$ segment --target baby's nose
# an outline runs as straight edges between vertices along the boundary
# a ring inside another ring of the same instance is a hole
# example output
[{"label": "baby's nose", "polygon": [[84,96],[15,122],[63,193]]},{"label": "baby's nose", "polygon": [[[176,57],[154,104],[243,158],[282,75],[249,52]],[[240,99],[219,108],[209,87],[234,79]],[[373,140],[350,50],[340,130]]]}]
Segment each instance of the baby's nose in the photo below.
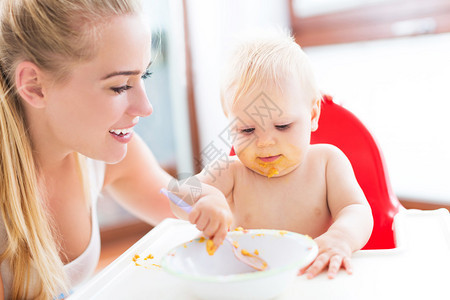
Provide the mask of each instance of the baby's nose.
[{"label": "baby's nose", "polygon": [[263,136],[258,136],[257,141],[257,146],[260,147],[265,147],[270,146],[275,144],[275,139],[270,135],[261,135]]}]

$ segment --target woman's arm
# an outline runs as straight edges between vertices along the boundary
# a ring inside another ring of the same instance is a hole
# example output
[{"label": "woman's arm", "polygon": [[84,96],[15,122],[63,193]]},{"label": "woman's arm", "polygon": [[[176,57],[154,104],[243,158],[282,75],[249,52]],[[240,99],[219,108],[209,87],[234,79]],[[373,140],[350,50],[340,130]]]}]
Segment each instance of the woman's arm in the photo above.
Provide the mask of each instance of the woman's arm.
[{"label": "woman's arm", "polygon": [[169,202],[165,196],[160,193],[160,188],[167,187],[172,177],[162,169],[156,160],[153,154],[137,133],[128,145],[128,150],[125,158],[120,163],[107,165],[106,169],[104,186],[108,193],[112,196],[123,206],[128,210],[141,219],[153,225],[157,224],[167,217],[174,217]]},{"label": "woman's arm", "polygon": [[231,222],[231,212],[225,198],[221,192],[212,186],[198,182],[200,190],[196,193],[192,193],[188,185],[179,184],[178,195],[185,199],[187,195],[192,195],[192,201],[193,209],[189,216],[182,210],[173,204],[160,192],[161,188],[166,188],[171,190],[170,183],[177,183],[174,179],[162,169],[149,149],[137,134],[128,145],[128,151],[126,157],[119,163],[107,166],[105,177],[105,188],[117,201],[135,215],[151,224],[155,225],[165,218],[177,216],[183,219],[188,219],[192,223],[207,236],[213,238],[215,243],[220,245],[225,237]]}]

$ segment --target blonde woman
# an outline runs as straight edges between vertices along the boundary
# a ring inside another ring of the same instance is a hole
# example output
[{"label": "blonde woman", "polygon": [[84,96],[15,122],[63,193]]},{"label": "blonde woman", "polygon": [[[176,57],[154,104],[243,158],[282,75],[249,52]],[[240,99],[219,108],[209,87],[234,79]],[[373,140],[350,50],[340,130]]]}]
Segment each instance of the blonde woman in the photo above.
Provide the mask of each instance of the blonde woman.
[{"label": "blonde woman", "polygon": [[[130,0],[2,0],[0,22],[0,259],[0,299],[57,299],[67,295],[72,287],[91,275],[97,264],[100,247],[95,205],[97,196],[102,189],[106,189],[129,210],[150,223],[156,224],[164,218],[173,215],[170,204],[158,191],[169,184],[171,177],[160,168],[151,152],[133,131],[140,118],[152,114],[152,108],[146,96],[142,79],[148,75],[147,69],[150,61],[150,33],[141,16],[139,2]],[[188,219],[218,244],[223,240],[232,215],[224,197],[216,188],[204,185],[190,215],[183,215],[173,208],[177,215]]]}]

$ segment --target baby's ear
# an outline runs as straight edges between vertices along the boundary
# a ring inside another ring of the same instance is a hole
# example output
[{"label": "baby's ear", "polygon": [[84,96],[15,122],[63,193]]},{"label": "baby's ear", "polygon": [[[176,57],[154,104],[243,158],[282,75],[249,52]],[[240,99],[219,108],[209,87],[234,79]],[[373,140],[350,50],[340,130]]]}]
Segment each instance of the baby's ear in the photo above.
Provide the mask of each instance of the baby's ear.
[{"label": "baby's ear", "polygon": [[27,103],[33,107],[37,108],[41,108],[45,107],[46,102],[42,90],[42,73],[38,67],[34,63],[27,61],[23,61],[17,66],[15,74],[16,86],[19,94]]},{"label": "baby's ear", "polygon": [[313,132],[317,130],[318,128],[318,123],[320,115],[321,107],[321,100],[320,98],[316,100],[314,100],[311,110],[311,131]]}]

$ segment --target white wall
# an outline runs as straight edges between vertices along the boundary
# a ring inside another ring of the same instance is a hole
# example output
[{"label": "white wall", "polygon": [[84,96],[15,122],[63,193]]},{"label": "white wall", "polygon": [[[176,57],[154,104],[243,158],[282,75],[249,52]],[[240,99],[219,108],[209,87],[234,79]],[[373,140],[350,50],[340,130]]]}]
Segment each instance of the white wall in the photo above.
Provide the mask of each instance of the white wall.
[{"label": "white wall", "polygon": [[334,95],[336,99],[362,119],[376,137],[384,153],[394,192],[403,197],[430,200],[436,202],[450,203],[450,95],[449,91],[450,71],[450,34],[435,35],[328,46],[306,48],[305,51],[311,60],[320,85],[324,91]]}]

